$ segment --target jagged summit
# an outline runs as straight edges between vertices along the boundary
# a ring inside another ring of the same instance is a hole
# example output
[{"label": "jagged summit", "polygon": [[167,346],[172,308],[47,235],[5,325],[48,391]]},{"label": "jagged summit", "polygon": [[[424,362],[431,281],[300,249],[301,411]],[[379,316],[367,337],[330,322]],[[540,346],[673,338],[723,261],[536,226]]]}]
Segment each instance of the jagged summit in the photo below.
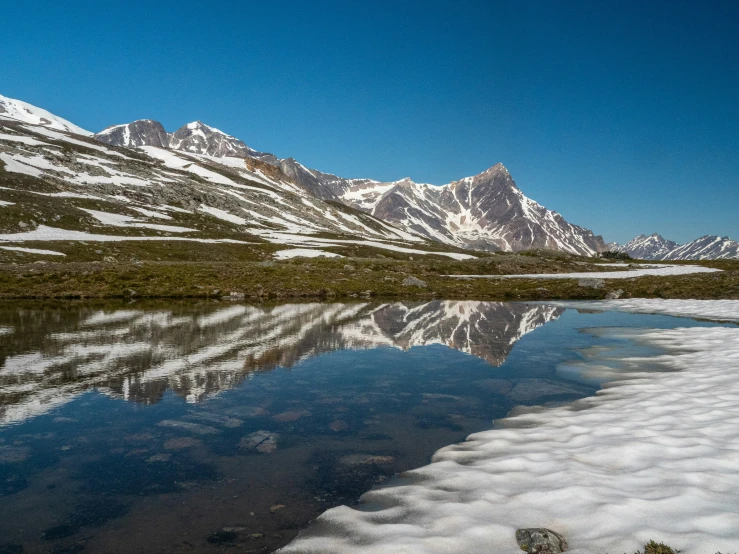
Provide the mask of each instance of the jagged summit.
[{"label": "jagged summit", "polygon": [[666,240],[659,233],[654,233],[648,236],[641,234],[622,246],[618,246],[616,250],[628,253],[633,258],[652,260],[685,260],[708,259],[730,259],[739,258],[739,243],[729,238],[710,235],[706,235],[681,246],[674,241]]},{"label": "jagged summit", "polygon": [[642,259],[661,259],[665,256],[677,246],[676,242],[665,239],[656,232],[648,236],[641,234],[630,241],[626,244],[617,248],[617,250],[627,253],[633,258]]},{"label": "jagged summit", "polygon": [[116,146],[128,147],[155,146],[165,148],[169,148],[169,136],[160,122],[149,119],[142,119],[126,124],[122,124],[111,126],[94,135],[95,139],[104,143]]}]

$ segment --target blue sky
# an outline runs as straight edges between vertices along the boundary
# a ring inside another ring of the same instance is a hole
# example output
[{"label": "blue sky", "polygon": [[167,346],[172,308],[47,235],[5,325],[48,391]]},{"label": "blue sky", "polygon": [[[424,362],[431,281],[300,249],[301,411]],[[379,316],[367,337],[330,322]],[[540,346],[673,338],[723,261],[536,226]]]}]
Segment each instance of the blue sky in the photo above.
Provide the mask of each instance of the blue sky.
[{"label": "blue sky", "polygon": [[479,172],[503,161],[524,193],[572,221],[622,243],[639,233],[657,232],[682,243],[704,234],[739,235],[739,3],[714,1],[526,2],[389,2],[192,2],[0,2],[2,13],[11,14],[0,36],[0,94],[29,101],[92,131],[140,118],[158,119],[171,131],[196,118],[238,137],[255,148],[297,158],[306,165],[344,176],[393,180],[408,176],[417,181],[441,184]]}]

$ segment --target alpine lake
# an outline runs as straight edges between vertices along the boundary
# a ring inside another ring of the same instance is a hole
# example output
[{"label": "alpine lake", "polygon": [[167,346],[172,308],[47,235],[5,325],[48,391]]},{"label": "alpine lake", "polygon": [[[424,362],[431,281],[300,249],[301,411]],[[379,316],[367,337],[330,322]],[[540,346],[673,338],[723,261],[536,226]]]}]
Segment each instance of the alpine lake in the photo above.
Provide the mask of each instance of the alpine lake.
[{"label": "alpine lake", "polygon": [[[619,370],[622,357],[652,353],[628,340],[608,338],[599,328],[665,328],[714,324],[667,316],[585,312],[551,305],[440,300],[431,302],[255,304],[210,301],[10,303],[0,305],[0,553],[64,553],[273,552],[286,544],[324,510],[341,504],[356,505],[363,493],[376,486],[389,486],[403,472],[429,463],[435,450],[500,423],[501,419],[532,406],[562,405],[592,395]],[[607,378],[581,372],[582,362],[595,358],[609,370]]]}]

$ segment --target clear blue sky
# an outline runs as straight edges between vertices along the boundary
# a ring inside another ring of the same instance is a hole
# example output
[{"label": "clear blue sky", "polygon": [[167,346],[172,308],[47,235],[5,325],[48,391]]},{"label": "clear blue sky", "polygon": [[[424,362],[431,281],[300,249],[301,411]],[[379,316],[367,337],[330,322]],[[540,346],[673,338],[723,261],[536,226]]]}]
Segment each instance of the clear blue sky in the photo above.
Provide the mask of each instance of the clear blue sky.
[{"label": "clear blue sky", "polygon": [[479,172],[502,161],[526,195],[610,240],[626,241],[639,233],[657,232],[682,243],[704,234],[739,235],[739,3],[711,1],[464,2],[341,1],[333,2],[187,2],[32,2],[0,1],[6,20],[0,35],[0,93],[36,104],[91,130],[140,118],[158,119],[170,131],[196,118],[241,138],[252,147],[299,159],[306,165],[344,176],[393,180],[408,176],[419,182],[440,184]]}]

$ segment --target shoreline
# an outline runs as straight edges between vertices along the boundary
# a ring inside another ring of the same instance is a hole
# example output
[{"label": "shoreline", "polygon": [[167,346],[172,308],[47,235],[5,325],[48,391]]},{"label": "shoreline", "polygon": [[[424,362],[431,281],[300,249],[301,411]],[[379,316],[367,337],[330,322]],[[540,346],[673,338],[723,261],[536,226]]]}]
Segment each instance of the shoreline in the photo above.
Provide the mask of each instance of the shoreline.
[{"label": "shoreline", "polygon": [[[361,501],[376,506],[370,512],[341,507],[326,511],[308,530],[279,552],[298,553],[354,551],[363,554],[396,551],[419,553],[516,551],[515,529],[544,526],[565,536],[573,554],[634,551],[654,538],[687,553],[730,551],[739,543],[739,513],[731,509],[739,468],[735,454],[739,441],[735,430],[739,420],[739,378],[733,370],[739,355],[739,328],[720,327],[698,328],[609,330],[610,337],[622,337],[663,350],[658,356],[622,358],[631,370],[606,385],[594,396],[564,407],[506,417],[507,426],[471,435],[465,442],[438,450],[429,465],[409,472],[405,483],[368,492]],[[661,309],[637,300],[623,306],[628,311],[696,317],[739,320],[738,302],[670,302]],[[601,361],[597,355],[583,363],[583,369],[597,371]],[[617,309],[617,302],[605,302],[599,310]],[[657,372],[644,372],[644,366],[657,367]],[[599,309],[595,301],[588,308]]]},{"label": "shoreline", "polygon": [[[571,300],[602,300],[609,296],[618,298],[739,299],[739,260],[670,264],[673,268],[691,264],[703,272],[677,275],[641,276],[615,279],[603,272],[622,273],[611,266],[576,257],[540,253],[536,254],[500,254],[474,260],[375,258],[299,258],[282,261],[263,260],[201,261],[75,261],[56,263],[40,260],[19,265],[0,264],[0,300],[49,299],[70,300],[88,298],[113,299],[149,298],[194,298],[261,301],[265,300],[326,299],[467,299],[501,301]],[[473,273],[486,278],[463,278]],[[552,278],[551,273],[562,273],[564,278]],[[576,278],[565,278],[569,274],[576,274]],[[523,278],[511,278],[518,275],[530,275]],[[579,278],[588,275],[583,284]]]}]

